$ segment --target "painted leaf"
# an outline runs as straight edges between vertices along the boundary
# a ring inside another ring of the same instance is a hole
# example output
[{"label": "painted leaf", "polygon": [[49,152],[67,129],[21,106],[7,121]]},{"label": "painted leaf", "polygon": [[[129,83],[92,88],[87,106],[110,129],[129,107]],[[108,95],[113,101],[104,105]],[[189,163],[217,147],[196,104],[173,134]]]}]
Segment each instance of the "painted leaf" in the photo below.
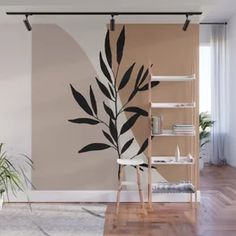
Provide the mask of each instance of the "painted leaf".
[{"label": "painted leaf", "polygon": [[[143,76],[142,75],[142,79],[140,81],[139,85],[141,85],[146,79],[149,73],[149,68],[147,68]],[[152,63],[150,66],[150,69],[153,65]]]},{"label": "painted leaf", "polygon": [[144,117],[148,116],[148,112],[138,107],[128,107],[124,109],[124,111],[129,112],[131,112],[139,114],[141,116],[146,116]]},{"label": "painted leaf", "polygon": [[114,146],[115,144],[112,138],[108,133],[103,130],[102,129],[103,134],[109,142],[113,144]]},{"label": "painted leaf", "polygon": [[134,139],[133,137],[132,139],[131,139],[125,143],[125,144],[121,150],[121,154],[122,154],[129,148],[132,143]]},{"label": "painted leaf", "polygon": [[110,119],[109,126],[110,133],[114,140],[117,142],[118,138],[118,133],[114,123],[113,123],[112,119]]},{"label": "painted leaf", "polygon": [[99,123],[99,121],[93,119],[87,118],[78,118],[76,119],[68,120],[69,122],[81,124],[86,124],[95,125]]},{"label": "painted leaf", "polygon": [[109,116],[111,119],[115,120],[115,117],[113,112],[111,108],[106,105],[104,101],[103,104],[103,105],[106,112]]},{"label": "painted leaf", "polygon": [[160,84],[160,81],[152,81],[151,84],[151,88],[152,88]]},{"label": "painted leaf", "polygon": [[101,69],[103,73],[110,83],[112,83],[111,75],[110,74],[104,61],[102,56],[101,51],[99,55],[100,65]]},{"label": "painted leaf", "polygon": [[110,94],[108,90],[103,83],[100,82],[96,76],[96,80],[98,85],[100,89],[107,98],[112,99]]},{"label": "painted leaf", "polygon": [[114,95],[114,91],[111,85],[110,86],[110,82],[108,85],[109,87],[110,93],[114,99],[115,93]]},{"label": "painted leaf", "polygon": [[130,102],[132,100],[137,93],[139,91],[136,89],[134,89],[130,96],[129,95],[128,102]]},{"label": "painted leaf", "polygon": [[[139,166],[139,170],[144,171],[144,169],[140,167],[140,164]],[[133,165],[132,165],[136,170],[137,167]]]},{"label": "painted leaf", "polygon": [[144,152],[148,145],[148,138],[147,138],[142,145],[139,150],[137,154],[138,155],[139,155]]},{"label": "painted leaf", "polygon": [[125,27],[123,27],[117,41],[117,63],[120,64],[123,54],[123,52],[125,41]]},{"label": "painted leaf", "polygon": [[[139,165],[146,168],[148,168],[148,164],[144,163]],[[158,169],[154,166],[151,166],[152,169]]]},{"label": "painted leaf", "polygon": [[111,69],[112,67],[112,56],[110,44],[109,30],[108,29],[106,34],[105,41],[105,52],[107,61]]},{"label": "painted leaf", "polygon": [[144,65],[142,65],[138,72],[136,79],[135,86],[135,88],[137,88],[142,75],[144,69]]},{"label": "painted leaf", "polygon": [[136,114],[134,115],[127,120],[123,125],[121,129],[120,134],[122,134],[126,132],[134,125],[137,120],[139,116],[139,114]]},{"label": "painted leaf", "polygon": [[70,85],[72,92],[74,98],[82,109],[88,114],[92,116],[93,114],[93,113],[85,98],[84,98],[82,94],[75,90],[73,86],[70,83]]},{"label": "painted leaf", "polygon": [[149,73],[149,69],[146,69],[146,70],[143,75],[141,80],[140,81],[139,85],[141,85],[146,79]]},{"label": "painted leaf", "polygon": [[141,91],[145,91],[149,89],[149,84],[148,83],[146,84],[142,87],[141,87],[137,90]]},{"label": "painted leaf", "polygon": [[148,168],[148,164],[144,163],[139,165],[146,168]]},{"label": "painted leaf", "polygon": [[[161,82],[159,81],[152,81],[151,84],[151,88],[155,87],[156,86]],[[144,87],[139,88],[139,91],[144,91],[148,90],[148,83],[143,86]]]},{"label": "painted leaf", "polygon": [[125,87],[128,82],[129,82],[131,75],[132,72],[135,64],[134,62],[125,73],[120,83],[118,90],[120,90]]},{"label": "painted leaf", "polygon": [[111,147],[110,145],[103,143],[93,143],[88,145],[87,145],[78,151],[78,153],[82,153],[92,151],[97,151],[107,149]]},{"label": "painted leaf", "polygon": [[97,106],[96,101],[92,88],[92,86],[90,86],[90,99],[92,107],[93,110],[96,115],[97,115]]}]

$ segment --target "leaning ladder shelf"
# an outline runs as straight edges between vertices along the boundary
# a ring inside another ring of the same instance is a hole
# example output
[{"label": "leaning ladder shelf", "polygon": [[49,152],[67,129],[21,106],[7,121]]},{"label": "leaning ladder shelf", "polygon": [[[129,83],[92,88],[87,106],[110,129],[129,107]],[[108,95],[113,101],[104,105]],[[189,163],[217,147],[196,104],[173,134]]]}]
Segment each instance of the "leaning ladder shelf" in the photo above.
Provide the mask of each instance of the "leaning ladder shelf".
[{"label": "leaning ladder shelf", "polygon": [[[163,132],[159,134],[153,134],[151,125],[152,111],[154,109],[190,109],[195,110],[196,106],[196,102],[182,103],[160,103],[152,101],[151,83],[152,81],[169,82],[190,82],[195,80],[196,78],[195,74],[191,75],[179,76],[155,76],[150,73],[149,88],[149,120],[150,125],[149,127],[150,131],[148,149],[148,200],[150,208],[152,208],[152,202],[153,186],[156,186],[156,191],[158,193],[167,193],[169,188],[169,193],[190,193],[190,200],[192,203],[192,194],[195,193],[195,202],[197,201],[196,180],[197,179],[196,174],[197,174],[196,167],[196,156],[194,159],[192,156],[188,157],[180,157],[180,161],[175,161],[175,156],[153,156],[152,151],[152,138],[157,137],[184,137],[186,136],[196,138],[196,131],[189,133],[174,133],[173,130],[163,130]],[[168,182],[164,183],[152,183],[152,175],[151,173],[152,165],[163,166],[190,166],[190,183],[173,183],[173,186],[186,186],[190,188],[183,188],[178,192],[175,187],[171,189],[172,183]],[[162,186],[162,188],[157,187],[158,186]]]}]

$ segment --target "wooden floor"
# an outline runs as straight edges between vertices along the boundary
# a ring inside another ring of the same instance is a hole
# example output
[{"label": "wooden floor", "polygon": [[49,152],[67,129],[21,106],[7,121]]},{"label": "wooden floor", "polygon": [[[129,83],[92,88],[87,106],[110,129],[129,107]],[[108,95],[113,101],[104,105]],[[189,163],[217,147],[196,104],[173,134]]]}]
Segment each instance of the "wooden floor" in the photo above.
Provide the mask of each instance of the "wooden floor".
[{"label": "wooden floor", "polygon": [[125,203],[121,203],[119,216],[117,217],[115,213],[115,204],[110,204],[107,209],[105,220],[105,224],[104,235],[126,235],[135,236],[140,235],[147,236],[151,235],[160,236],[190,236],[194,235],[203,236],[236,236],[236,169],[228,166],[219,167],[207,166],[201,175],[201,202],[197,208],[192,207],[187,203],[155,203],[152,212],[150,212],[146,215],[141,214],[140,206],[137,204]]}]

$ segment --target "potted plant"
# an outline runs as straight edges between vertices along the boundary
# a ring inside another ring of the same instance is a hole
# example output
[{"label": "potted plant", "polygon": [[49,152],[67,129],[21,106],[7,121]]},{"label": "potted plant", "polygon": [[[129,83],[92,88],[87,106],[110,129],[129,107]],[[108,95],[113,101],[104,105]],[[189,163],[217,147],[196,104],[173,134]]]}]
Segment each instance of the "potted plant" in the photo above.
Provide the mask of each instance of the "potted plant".
[{"label": "potted plant", "polygon": [[4,194],[6,194],[7,199],[9,200],[9,193],[12,193],[15,197],[17,193],[16,192],[21,191],[26,193],[26,190],[29,184],[32,185],[30,181],[27,177],[25,173],[26,173],[26,171],[25,167],[28,166],[32,169],[32,160],[27,157],[27,156],[22,154],[17,156],[11,156],[5,151],[3,149],[4,144],[0,142],[0,210],[2,209],[3,201]]},{"label": "potted plant", "polygon": [[202,170],[204,166],[204,162],[203,157],[204,155],[205,145],[210,142],[211,130],[212,127],[215,122],[216,121],[212,121],[211,116],[208,112],[201,112],[199,115],[199,131],[200,149],[199,165],[199,169]]}]

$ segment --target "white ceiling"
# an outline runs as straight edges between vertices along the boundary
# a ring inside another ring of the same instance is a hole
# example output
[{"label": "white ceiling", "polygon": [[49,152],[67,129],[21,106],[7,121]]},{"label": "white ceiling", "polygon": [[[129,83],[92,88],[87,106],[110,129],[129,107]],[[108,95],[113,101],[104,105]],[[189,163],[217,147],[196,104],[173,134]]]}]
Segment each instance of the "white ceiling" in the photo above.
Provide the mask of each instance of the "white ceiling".
[{"label": "white ceiling", "polygon": [[[39,11],[202,11],[203,15],[199,18],[194,17],[194,21],[210,21],[215,22],[228,21],[233,14],[236,14],[236,0],[20,0],[0,0],[1,14],[3,16],[6,10],[19,11],[17,10],[28,11],[32,10]],[[123,17],[122,15],[122,21],[136,22],[134,21],[143,22],[182,22],[184,17],[176,16],[150,16],[146,17],[140,16],[131,16]],[[15,16],[7,16],[11,18]]]}]

